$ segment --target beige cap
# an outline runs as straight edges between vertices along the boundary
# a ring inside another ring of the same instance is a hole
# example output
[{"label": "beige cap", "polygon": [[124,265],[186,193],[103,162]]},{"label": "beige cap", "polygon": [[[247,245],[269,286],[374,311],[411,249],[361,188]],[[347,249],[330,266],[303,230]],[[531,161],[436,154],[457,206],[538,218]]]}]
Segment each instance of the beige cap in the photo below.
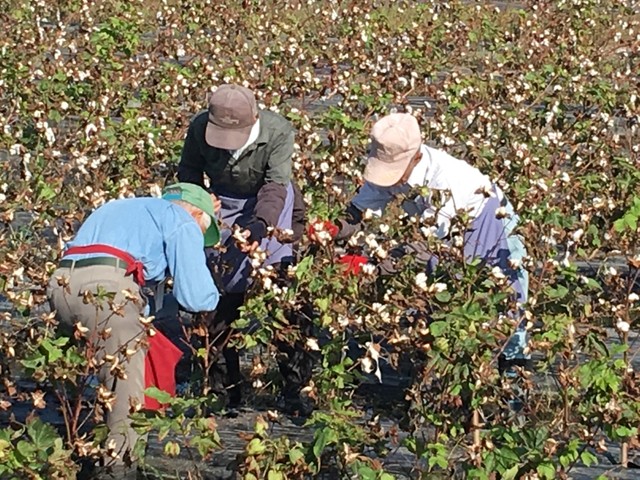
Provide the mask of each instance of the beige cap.
[{"label": "beige cap", "polygon": [[249,138],[251,130],[257,119],[258,111],[255,97],[252,91],[239,85],[222,85],[210,95],[208,108],[209,116],[205,136],[206,143],[214,147],[229,150],[236,150],[243,146]]},{"label": "beige cap", "polygon": [[406,113],[396,113],[385,116],[376,122],[371,131],[371,150],[364,173],[364,180],[379,186],[391,186],[395,184],[401,179],[412,159],[420,148],[422,143],[420,129],[416,118]]}]

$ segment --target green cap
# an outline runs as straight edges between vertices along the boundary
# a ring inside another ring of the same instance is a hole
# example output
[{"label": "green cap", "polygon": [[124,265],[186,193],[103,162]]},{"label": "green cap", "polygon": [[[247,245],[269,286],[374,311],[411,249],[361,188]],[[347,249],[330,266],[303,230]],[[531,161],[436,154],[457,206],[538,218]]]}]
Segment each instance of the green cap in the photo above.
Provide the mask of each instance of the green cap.
[{"label": "green cap", "polygon": [[177,183],[165,187],[163,191],[162,198],[169,201],[176,200],[181,200],[190,204],[200,209],[211,217],[211,225],[204,234],[204,246],[211,247],[218,243],[220,239],[220,234],[214,209],[213,201],[211,196],[208,192],[198,185],[187,183]]}]

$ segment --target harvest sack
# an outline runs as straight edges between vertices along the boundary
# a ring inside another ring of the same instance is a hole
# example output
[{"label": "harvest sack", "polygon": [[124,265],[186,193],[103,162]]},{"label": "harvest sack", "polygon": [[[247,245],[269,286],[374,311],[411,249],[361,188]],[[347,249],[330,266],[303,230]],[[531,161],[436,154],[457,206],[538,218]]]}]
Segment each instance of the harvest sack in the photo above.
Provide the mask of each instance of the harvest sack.
[{"label": "harvest sack", "polygon": [[[145,389],[151,387],[155,387],[174,396],[176,389],[175,370],[178,363],[183,354],[181,350],[173,344],[173,342],[160,332],[157,329],[155,335],[148,338],[149,348],[145,357]],[[151,410],[160,410],[163,406],[158,401],[145,395],[145,408]]]}]

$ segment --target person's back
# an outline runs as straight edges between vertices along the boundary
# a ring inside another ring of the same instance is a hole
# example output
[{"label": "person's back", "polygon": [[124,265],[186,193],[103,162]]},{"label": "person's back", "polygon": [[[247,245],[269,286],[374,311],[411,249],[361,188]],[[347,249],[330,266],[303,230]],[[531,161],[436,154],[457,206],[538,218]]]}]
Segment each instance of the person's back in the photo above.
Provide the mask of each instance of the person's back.
[{"label": "person's back", "polygon": [[144,394],[145,385],[149,384],[147,363],[151,356],[159,360],[154,369],[168,373],[157,386],[170,393],[175,390],[175,380],[172,374],[181,352],[158,332],[148,338],[140,317],[147,314],[147,299],[140,288],[172,274],[174,280],[173,293],[183,308],[194,312],[213,311],[218,304],[219,293],[206,266],[204,248],[216,244],[219,236],[213,199],[205,190],[195,185],[176,184],[164,189],[163,198],[136,198],[111,201],[100,207],[88,217],[66,249],[48,285],[47,296],[62,328],[73,333],[75,338],[84,331],[85,339],[93,348],[92,356],[99,367],[110,358],[115,358],[122,375],[112,368],[98,368],[98,378],[116,396],[106,417],[109,434],[108,442],[114,446],[117,456],[104,459],[123,470],[126,452],[133,447],[138,437],[128,418],[130,404],[148,406]]},{"label": "person's back", "polygon": [[445,151],[422,145],[421,149],[423,157],[410,176],[408,183],[413,186],[425,186],[438,191],[449,191],[451,195],[451,211],[447,213],[451,216],[455,215],[457,209],[466,209],[472,217],[476,217],[485,205],[485,197],[482,192],[483,190],[490,191],[493,187],[491,180],[478,169],[465,161],[451,156]]},{"label": "person's back", "polygon": [[[174,295],[183,308],[190,311],[210,311],[214,309],[218,296],[212,279],[206,267],[202,234],[196,222],[186,210],[175,203],[159,198],[131,198],[111,201],[100,207],[87,218],[72,241],[68,243],[69,249],[78,246],[101,244],[115,247],[126,252],[142,263],[144,270],[144,279],[149,282],[161,281],[171,274],[174,278]],[[103,253],[66,254],[65,259],[76,260],[105,255]]]},{"label": "person's back", "polygon": [[[73,240],[68,243],[68,247],[96,244],[104,244],[113,246],[125,251],[144,264],[146,281],[156,281],[165,278],[167,271],[167,263],[164,257],[164,242],[181,229],[190,230],[194,233],[194,246],[199,242],[197,225],[189,213],[179,206],[161,198],[145,198],[116,199],[103,205],[90,215],[82,225]],[[64,258],[75,259],[88,258],[99,254],[74,254]],[[201,241],[199,247],[204,248]]]}]

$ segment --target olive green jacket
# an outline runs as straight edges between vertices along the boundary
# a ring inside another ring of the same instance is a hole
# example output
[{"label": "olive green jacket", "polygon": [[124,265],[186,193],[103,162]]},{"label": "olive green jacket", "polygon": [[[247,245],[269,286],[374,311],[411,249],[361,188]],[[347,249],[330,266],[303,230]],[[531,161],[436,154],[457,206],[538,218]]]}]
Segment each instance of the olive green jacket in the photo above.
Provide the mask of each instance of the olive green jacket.
[{"label": "olive green jacket", "polygon": [[[260,130],[257,140],[247,148],[236,161],[228,151],[210,146],[205,142],[205,132],[208,120],[208,112],[204,111],[196,115],[191,121],[184,144],[178,170],[178,181],[192,183],[204,186],[204,173],[209,177],[212,191],[217,194],[243,197],[258,196],[254,216],[266,226],[275,226],[284,207],[286,196],[286,187],[292,178],[292,157],[294,146],[294,131],[290,123],[279,114],[263,109],[259,113]],[[260,227],[259,237],[265,235]]]}]

